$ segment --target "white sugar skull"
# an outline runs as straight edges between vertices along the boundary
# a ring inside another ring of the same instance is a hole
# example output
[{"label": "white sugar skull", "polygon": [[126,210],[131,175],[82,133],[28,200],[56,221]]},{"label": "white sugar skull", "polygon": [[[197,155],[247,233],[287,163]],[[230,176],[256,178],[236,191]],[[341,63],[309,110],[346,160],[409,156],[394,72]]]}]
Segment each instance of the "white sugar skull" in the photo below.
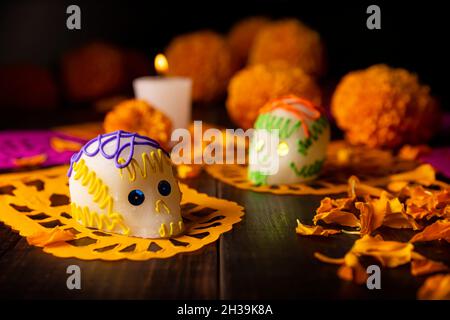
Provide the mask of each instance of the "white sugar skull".
[{"label": "white sugar skull", "polygon": [[[294,96],[289,96],[273,100],[263,106],[255,123],[255,135],[251,142],[249,153],[249,163],[248,179],[258,185],[272,185],[302,183],[317,177],[326,159],[326,151],[330,136],[329,123],[322,109],[314,105],[307,100]],[[276,145],[273,144],[274,139],[270,139],[258,133],[267,132],[274,132],[277,138]]]},{"label": "white sugar skull", "polygon": [[81,224],[101,230],[127,235],[146,238],[162,238],[175,236],[183,232],[183,223],[180,212],[181,193],[173,169],[171,161],[167,153],[154,140],[132,133],[119,131],[111,133],[100,135],[86,144],[80,151],[72,157],[69,173],[69,186],[71,198],[72,216]]}]

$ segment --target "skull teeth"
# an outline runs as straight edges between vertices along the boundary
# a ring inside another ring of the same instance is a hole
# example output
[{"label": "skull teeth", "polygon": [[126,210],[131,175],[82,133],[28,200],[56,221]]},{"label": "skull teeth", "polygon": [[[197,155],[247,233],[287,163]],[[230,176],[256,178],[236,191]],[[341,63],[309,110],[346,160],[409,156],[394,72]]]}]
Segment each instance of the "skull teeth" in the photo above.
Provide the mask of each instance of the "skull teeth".
[{"label": "skull teeth", "polygon": [[178,225],[178,231],[181,232],[182,232],[184,228],[184,224],[182,220],[178,221],[178,224],[173,223],[175,222],[170,222],[169,225],[169,227],[166,226],[166,223],[161,223],[159,230],[159,235],[162,237],[171,236],[175,234],[176,234],[176,228]]}]

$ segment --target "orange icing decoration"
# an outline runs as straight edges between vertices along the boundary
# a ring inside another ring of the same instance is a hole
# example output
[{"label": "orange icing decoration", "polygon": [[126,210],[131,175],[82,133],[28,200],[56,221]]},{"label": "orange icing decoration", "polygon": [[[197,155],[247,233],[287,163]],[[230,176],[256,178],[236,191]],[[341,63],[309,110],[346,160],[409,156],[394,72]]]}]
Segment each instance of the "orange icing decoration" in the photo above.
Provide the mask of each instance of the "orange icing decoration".
[{"label": "orange icing decoration", "polygon": [[[259,113],[267,113],[274,110],[279,108],[287,111],[295,115],[299,119],[301,120],[301,124],[304,131],[306,137],[309,137],[309,130],[306,124],[306,120],[316,120],[320,118],[323,113],[324,115],[324,109],[320,107],[315,105],[310,101],[303,98],[298,97],[294,95],[287,95],[271,101],[261,108]],[[298,104],[301,105],[301,108],[294,107],[294,104]]]}]

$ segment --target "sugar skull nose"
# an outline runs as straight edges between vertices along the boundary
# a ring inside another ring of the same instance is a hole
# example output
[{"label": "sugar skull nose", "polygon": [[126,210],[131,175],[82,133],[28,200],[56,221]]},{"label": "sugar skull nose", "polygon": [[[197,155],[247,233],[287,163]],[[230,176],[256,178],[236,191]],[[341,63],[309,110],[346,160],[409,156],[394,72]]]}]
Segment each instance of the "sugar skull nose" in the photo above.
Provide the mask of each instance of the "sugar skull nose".
[{"label": "sugar skull nose", "polygon": [[155,211],[158,213],[165,213],[170,214],[170,209],[164,201],[165,200],[159,199],[155,201]]}]

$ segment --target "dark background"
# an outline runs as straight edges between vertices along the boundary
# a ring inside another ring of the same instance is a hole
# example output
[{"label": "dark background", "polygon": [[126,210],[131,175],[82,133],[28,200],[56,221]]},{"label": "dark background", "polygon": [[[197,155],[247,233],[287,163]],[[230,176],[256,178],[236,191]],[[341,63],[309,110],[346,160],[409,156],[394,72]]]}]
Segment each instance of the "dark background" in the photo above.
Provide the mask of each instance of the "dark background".
[{"label": "dark background", "polygon": [[[263,0],[255,1],[218,0],[202,1],[83,1],[19,0],[0,3],[0,64],[31,62],[50,67],[56,74],[61,54],[90,40],[104,40],[120,45],[143,50],[152,60],[155,53],[162,51],[174,35],[209,27],[225,34],[235,21],[251,15],[264,15],[275,18],[284,17],[297,17],[320,32],[327,46],[329,66],[327,79],[334,83],[348,71],[369,66],[376,63],[387,63],[393,66],[403,67],[419,74],[421,81],[430,85],[434,94],[440,97],[445,107],[449,105],[449,94],[445,86],[449,69],[448,64],[449,50],[445,43],[448,39],[447,33],[448,15],[444,1],[423,1],[415,3],[408,1],[286,1]],[[76,4],[81,7],[82,19],[82,30],[66,30],[66,6]],[[382,30],[368,30],[366,26],[366,7],[371,4],[378,4],[381,8]]]}]

